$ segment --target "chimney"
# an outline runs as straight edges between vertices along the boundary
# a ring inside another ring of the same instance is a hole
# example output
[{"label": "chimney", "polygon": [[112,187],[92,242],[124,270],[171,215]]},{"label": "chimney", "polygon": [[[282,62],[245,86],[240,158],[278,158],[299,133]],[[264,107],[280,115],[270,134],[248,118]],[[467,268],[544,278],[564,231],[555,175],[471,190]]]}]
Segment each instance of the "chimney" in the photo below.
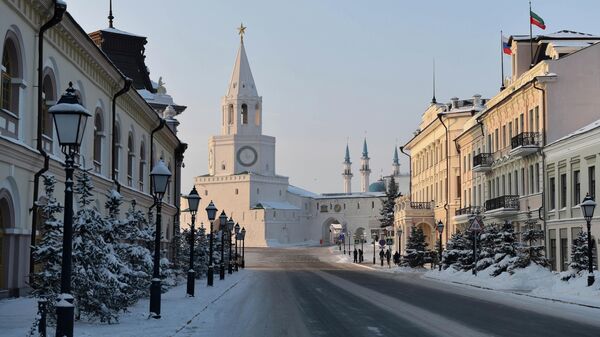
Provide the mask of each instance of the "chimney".
[{"label": "chimney", "polygon": [[459,107],[459,99],[457,97],[453,97],[452,99],[451,97],[451,108],[454,109],[458,109]]},{"label": "chimney", "polygon": [[482,104],[481,100],[481,96],[480,94],[476,94],[474,95],[473,96],[473,106],[476,107],[480,107]]}]

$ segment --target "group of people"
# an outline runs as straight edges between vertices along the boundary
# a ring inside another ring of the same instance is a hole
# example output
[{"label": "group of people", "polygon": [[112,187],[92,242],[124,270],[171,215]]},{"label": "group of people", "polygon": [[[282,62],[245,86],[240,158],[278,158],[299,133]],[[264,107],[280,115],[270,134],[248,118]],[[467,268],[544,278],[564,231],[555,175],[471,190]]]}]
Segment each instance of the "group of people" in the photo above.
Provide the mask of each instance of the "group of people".
[{"label": "group of people", "polygon": [[362,263],[364,260],[363,254],[363,250],[359,248],[357,251],[356,247],[353,252],[353,258],[354,256],[353,262],[356,263]]},{"label": "group of people", "polygon": [[[381,266],[384,266],[384,258],[385,258],[387,262],[388,268],[391,268],[391,261],[392,257],[391,250],[388,248],[385,252],[383,248],[382,248],[379,253]],[[400,262],[401,256],[400,254],[397,250],[393,255],[393,261],[395,265],[399,265],[401,261]]]}]

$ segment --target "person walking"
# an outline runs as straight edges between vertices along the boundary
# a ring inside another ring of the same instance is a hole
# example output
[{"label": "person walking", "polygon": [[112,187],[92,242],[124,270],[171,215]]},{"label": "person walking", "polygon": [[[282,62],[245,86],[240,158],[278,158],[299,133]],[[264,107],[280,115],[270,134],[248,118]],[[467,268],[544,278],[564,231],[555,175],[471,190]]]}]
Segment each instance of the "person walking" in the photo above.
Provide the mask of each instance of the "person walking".
[{"label": "person walking", "polygon": [[359,256],[359,263],[362,263],[364,259],[363,256],[363,250],[361,249],[358,250]]},{"label": "person walking", "polygon": [[385,254],[383,248],[380,250],[380,254],[379,252],[381,266],[383,267],[384,263],[383,261]]},{"label": "person walking", "polygon": [[386,252],[386,258],[388,266],[388,268],[391,268],[391,251],[388,247],[388,250]]},{"label": "person walking", "polygon": [[357,263],[357,259],[358,253],[356,247],[353,252],[353,262],[356,263]]},{"label": "person walking", "polygon": [[398,251],[396,251],[393,257],[394,263],[394,264],[399,265],[400,255]]}]

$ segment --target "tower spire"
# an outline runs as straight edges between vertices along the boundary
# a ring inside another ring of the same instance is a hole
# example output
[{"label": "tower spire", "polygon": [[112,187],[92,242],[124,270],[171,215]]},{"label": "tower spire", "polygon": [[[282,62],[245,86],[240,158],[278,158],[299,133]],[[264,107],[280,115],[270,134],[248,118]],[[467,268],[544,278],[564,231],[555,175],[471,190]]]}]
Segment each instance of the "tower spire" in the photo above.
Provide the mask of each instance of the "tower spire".
[{"label": "tower spire", "polygon": [[363,148],[361,160],[361,165],[360,169],[361,177],[361,192],[367,192],[369,187],[369,179],[371,171],[370,168],[369,164],[368,149],[367,147],[366,136],[363,143]]},{"label": "tower spire", "polygon": [[433,92],[431,104],[436,104],[437,103],[435,95],[436,95],[436,85],[435,66],[435,58],[433,58],[433,65],[432,80],[433,78],[432,85],[432,92]]},{"label": "tower spire", "polygon": [[114,15],[113,17],[112,6],[112,0],[110,0],[109,3],[109,13],[108,17],[109,21],[109,26],[110,28],[114,28],[113,23]]},{"label": "tower spire", "polygon": [[243,26],[243,22],[242,24],[241,22],[240,27],[237,28],[238,32],[238,33],[240,36],[240,41],[243,45],[243,38],[245,33],[245,29],[248,27]]},{"label": "tower spire", "polygon": [[398,155],[398,149],[395,145],[394,152],[392,168],[392,176],[394,176],[396,178],[400,176],[400,165]]},{"label": "tower spire", "polygon": [[343,162],[344,169],[342,174],[344,181],[344,193],[350,194],[351,192],[351,180],[353,175],[351,169],[351,164],[348,143],[347,143],[346,147],[344,163]]}]

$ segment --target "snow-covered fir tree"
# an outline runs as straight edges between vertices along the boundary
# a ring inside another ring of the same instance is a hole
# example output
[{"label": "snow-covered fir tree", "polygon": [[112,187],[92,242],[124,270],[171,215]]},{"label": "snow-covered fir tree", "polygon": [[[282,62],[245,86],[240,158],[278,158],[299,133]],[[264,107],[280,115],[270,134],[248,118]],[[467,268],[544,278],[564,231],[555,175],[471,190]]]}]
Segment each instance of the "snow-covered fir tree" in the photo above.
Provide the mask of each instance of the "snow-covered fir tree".
[{"label": "snow-covered fir tree", "polygon": [[[207,274],[207,268],[208,258],[208,243],[205,232],[205,227],[195,229],[194,252],[194,269],[197,280]],[[189,265],[189,261],[190,241],[191,235],[190,229],[187,228],[182,231],[180,243],[180,249],[179,266],[183,272],[187,272]]]},{"label": "snow-covered fir tree", "polygon": [[41,236],[41,240],[37,245],[33,247],[33,255],[34,263],[39,267],[39,271],[33,275],[32,294],[37,297],[48,299],[49,317],[54,317],[54,304],[56,301],[56,297],[60,292],[61,267],[62,257],[63,221],[58,218],[63,209],[54,195],[56,183],[56,178],[51,175],[43,175],[44,193],[46,202],[38,205],[40,211],[44,219],[40,229]]},{"label": "snow-covered fir tree", "polygon": [[395,200],[399,194],[397,185],[393,176],[390,179],[386,193],[385,199],[382,202],[382,207],[380,211],[380,217],[379,219],[380,223],[380,227],[384,228],[387,227],[393,227],[394,223],[394,214]]},{"label": "snow-covered fir tree", "polygon": [[[451,267],[456,270],[462,270],[466,268],[462,263],[465,259],[465,255],[472,256],[472,245],[468,237],[460,231],[456,231],[451,237],[448,241],[446,245],[446,249],[442,252],[442,268],[446,269]],[[470,259],[468,263],[468,268],[470,268],[471,263]]]},{"label": "snow-covered fir tree", "polygon": [[[565,281],[577,276],[581,275],[582,271],[586,272],[588,269],[588,236],[587,231],[583,230],[578,233],[577,237],[573,239],[571,247],[571,261],[568,270],[562,273],[561,274],[561,278]],[[596,261],[596,249],[595,245],[592,245],[592,262],[594,270],[598,269],[597,268]],[[592,236],[592,240],[594,239]]]},{"label": "snow-covered fir tree", "polygon": [[423,267],[425,261],[426,249],[427,245],[423,231],[420,227],[412,226],[410,235],[408,238],[406,249],[406,253],[403,258],[403,265],[405,265],[413,268],[418,267]]},{"label": "snow-covered fir tree", "polygon": [[517,236],[514,230],[513,224],[509,221],[505,221],[501,228],[499,229],[495,244],[494,250],[495,254],[494,259],[494,266],[491,275],[493,276],[497,276],[506,271],[515,261],[519,248]]},{"label": "snow-covered fir tree", "polygon": [[479,271],[483,270],[489,267],[495,263],[496,247],[497,240],[499,239],[499,235],[497,227],[495,224],[492,224],[484,227],[482,232],[479,236],[478,241],[478,259],[477,263],[476,270]]},{"label": "snow-covered fir tree", "polygon": [[522,240],[525,244],[519,251],[516,259],[513,265],[508,268],[509,273],[510,272],[518,268],[524,268],[532,264],[536,264],[545,267],[549,267],[550,265],[544,253],[545,248],[543,244],[544,242],[544,232],[539,227],[536,220],[532,219],[530,214],[528,214],[529,219],[526,222],[527,229],[522,233]]},{"label": "snow-covered fir tree", "polygon": [[126,309],[126,286],[122,281],[120,273],[125,267],[121,262],[113,247],[114,238],[113,233],[113,224],[105,219],[98,210],[92,207],[93,197],[92,193],[93,187],[89,174],[85,169],[77,173],[75,192],[78,198],[78,210],[75,216],[73,226],[73,270],[72,277],[73,291],[79,316],[83,315],[91,319],[98,319],[102,322],[112,323],[118,320],[118,311]]}]

